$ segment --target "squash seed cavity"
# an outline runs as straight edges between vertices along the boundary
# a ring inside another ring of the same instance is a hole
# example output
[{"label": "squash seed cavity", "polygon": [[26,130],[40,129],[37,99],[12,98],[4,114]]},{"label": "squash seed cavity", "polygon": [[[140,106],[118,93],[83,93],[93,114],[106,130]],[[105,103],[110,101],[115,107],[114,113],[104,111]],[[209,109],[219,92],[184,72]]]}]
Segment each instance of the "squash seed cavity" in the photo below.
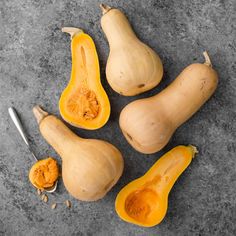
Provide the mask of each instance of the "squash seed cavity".
[{"label": "squash seed cavity", "polygon": [[128,196],[125,202],[125,209],[128,215],[132,218],[140,222],[145,222],[147,221],[149,216],[152,212],[153,211],[152,207],[153,205],[158,206],[158,199],[159,199],[157,194],[154,190],[147,188],[146,188],[139,190],[135,191]]},{"label": "squash seed cavity", "polygon": [[99,111],[99,104],[95,93],[91,90],[85,87],[80,87],[82,88],[78,89],[76,93],[75,93],[68,99],[67,104],[68,111],[74,115],[76,115],[78,118],[87,120],[91,120],[95,119],[98,115]]}]

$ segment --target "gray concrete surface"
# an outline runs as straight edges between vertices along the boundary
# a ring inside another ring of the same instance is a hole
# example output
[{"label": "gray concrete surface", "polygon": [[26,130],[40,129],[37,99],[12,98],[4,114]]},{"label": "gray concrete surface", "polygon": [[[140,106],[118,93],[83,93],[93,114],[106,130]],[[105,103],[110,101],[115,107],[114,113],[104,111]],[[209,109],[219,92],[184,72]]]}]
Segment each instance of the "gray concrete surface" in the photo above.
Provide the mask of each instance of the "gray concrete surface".
[{"label": "gray concrete surface", "polygon": [[[100,26],[100,16],[99,1],[61,0],[43,0],[39,1],[27,0],[1,0],[0,5],[0,156],[0,235],[87,235],[106,236],[160,235],[164,236],[189,235],[236,235],[236,83],[235,75],[236,71],[235,16],[236,4],[235,0],[193,1],[186,0],[106,1],[112,6],[121,8],[125,12],[138,36],[158,52],[164,62],[165,76],[158,88],[136,97],[127,98],[117,95],[108,85],[104,73],[107,56],[109,51],[108,45]],[[72,26],[81,27],[94,38],[100,59],[102,82],[109,96],[112,107],[110,120],[105,127],[97,131],[73,130],[83,137],[104,139],[113,143],[122,151],[125,161],[124,174],[118,183],[104,199],[93,203],[86,203],[73,199],[66,191],[61,180],[57,193],[49,196],[49,204],[42,203],[26,177],[33,160],[22,142],[7,113],[7,107],[14,105],[18,110],[33,148],[38,157],[52,156],[60,160],[57,155],[41,136],[31,110],[34,104],[40,104],[49,111],[58,115],[58,99],[70,76],[71,60],[69,36],[59,31],[64,26]],[[117,123],[120,110],[128,103],[137,98],[149,96],[158,92],[168,85],[184,67],[193,62],[203,62],[202,52],[205,48],[209,51],[214,67],[218,71],[220,79],[218,89],[214,95],[195,116],[177,130],[170,143],[161,152],[151,155],[143,155],[136,152],[128,145],[122,136]],[[169,196],[169,206],[167,215],[161,224],[152,228],[143,228],[128,224],[119,219],[114,210],[114,200],[119,190],[130,181],[146,172],[149,168],[162,154],[176,145],[190,143],[199,147],[199,154],[175,185]],[[62,203],[54,210],[49,209],[52,202],[61,202],[70,198],[73,207],[68,211]]]}]

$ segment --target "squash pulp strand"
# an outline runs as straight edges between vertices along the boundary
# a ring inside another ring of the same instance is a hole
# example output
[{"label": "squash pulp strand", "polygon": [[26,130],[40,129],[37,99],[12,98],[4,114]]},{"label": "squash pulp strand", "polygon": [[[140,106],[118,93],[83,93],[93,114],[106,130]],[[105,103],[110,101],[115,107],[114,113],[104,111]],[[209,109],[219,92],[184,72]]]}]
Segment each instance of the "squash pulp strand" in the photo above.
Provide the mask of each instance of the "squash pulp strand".
[{"label": "squash pulp strand", "polygon": [[99,105],[98,101],[94,92],[85,87],[80,87],[75,93],[70,96],[67,102],[67,108],[75,115],[80,118],[82,118],[86,120],[90,120],[95,118],[98,115],[99,111]]}]

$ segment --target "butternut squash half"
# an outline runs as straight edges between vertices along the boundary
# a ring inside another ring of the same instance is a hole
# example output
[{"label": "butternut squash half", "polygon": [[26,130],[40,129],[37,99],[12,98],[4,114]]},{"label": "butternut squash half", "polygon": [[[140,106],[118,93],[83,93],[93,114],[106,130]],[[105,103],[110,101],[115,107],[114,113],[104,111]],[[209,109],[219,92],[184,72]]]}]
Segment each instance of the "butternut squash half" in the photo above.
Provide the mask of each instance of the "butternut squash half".
[{"label": "butternut squash half", "polygon": [[91,37],[80,29],[68,27],[66,27],[61,30],[70,34],[71,36],[72,67],[70,82],[62,94],[59,103],[59,108],[61,115],[65,121],[76,127],[92,130],[100,128],[105,125],[109,118],[110,114],[110,105],[108,97],[100,81],[100,74],[99,63],[95,45]]},{"label": "butternut squash half", "polygon": [[169,151],[156,162],[145,175],[131,182],[122,189],[117,196],[115,203],[115,209],[120,218],[127,222],[146,227],[151,227],[160,223],[166,215],[168,204],[168,195],[174,184],[183,171],[188,167],[197,151],[196,147],[190,145],[188,146],[178,146]]}]

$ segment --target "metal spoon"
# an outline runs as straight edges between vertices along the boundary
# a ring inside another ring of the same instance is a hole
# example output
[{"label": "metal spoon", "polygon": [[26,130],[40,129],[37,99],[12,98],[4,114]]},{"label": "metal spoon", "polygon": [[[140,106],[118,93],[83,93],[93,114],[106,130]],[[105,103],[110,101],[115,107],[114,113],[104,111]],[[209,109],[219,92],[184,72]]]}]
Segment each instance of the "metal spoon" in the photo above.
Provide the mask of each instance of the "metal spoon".
[{"label": "metal spoon", "polygon": [[[38,161],[37,157],[36,157],[31,148],[29,144],[28,138],[27,138],[21,122],[18,115],[17,114],[16,109],[12,107],[9,107],[8,110],[10,116],[13,121],[13,122],[18,130],[22,138],[27,146],[28,149],[34,158],[36,162]],[[53,193],[56,190],[58,181],[56,181],[52,187],[46,188],[44,190],[49,193]]]}]

